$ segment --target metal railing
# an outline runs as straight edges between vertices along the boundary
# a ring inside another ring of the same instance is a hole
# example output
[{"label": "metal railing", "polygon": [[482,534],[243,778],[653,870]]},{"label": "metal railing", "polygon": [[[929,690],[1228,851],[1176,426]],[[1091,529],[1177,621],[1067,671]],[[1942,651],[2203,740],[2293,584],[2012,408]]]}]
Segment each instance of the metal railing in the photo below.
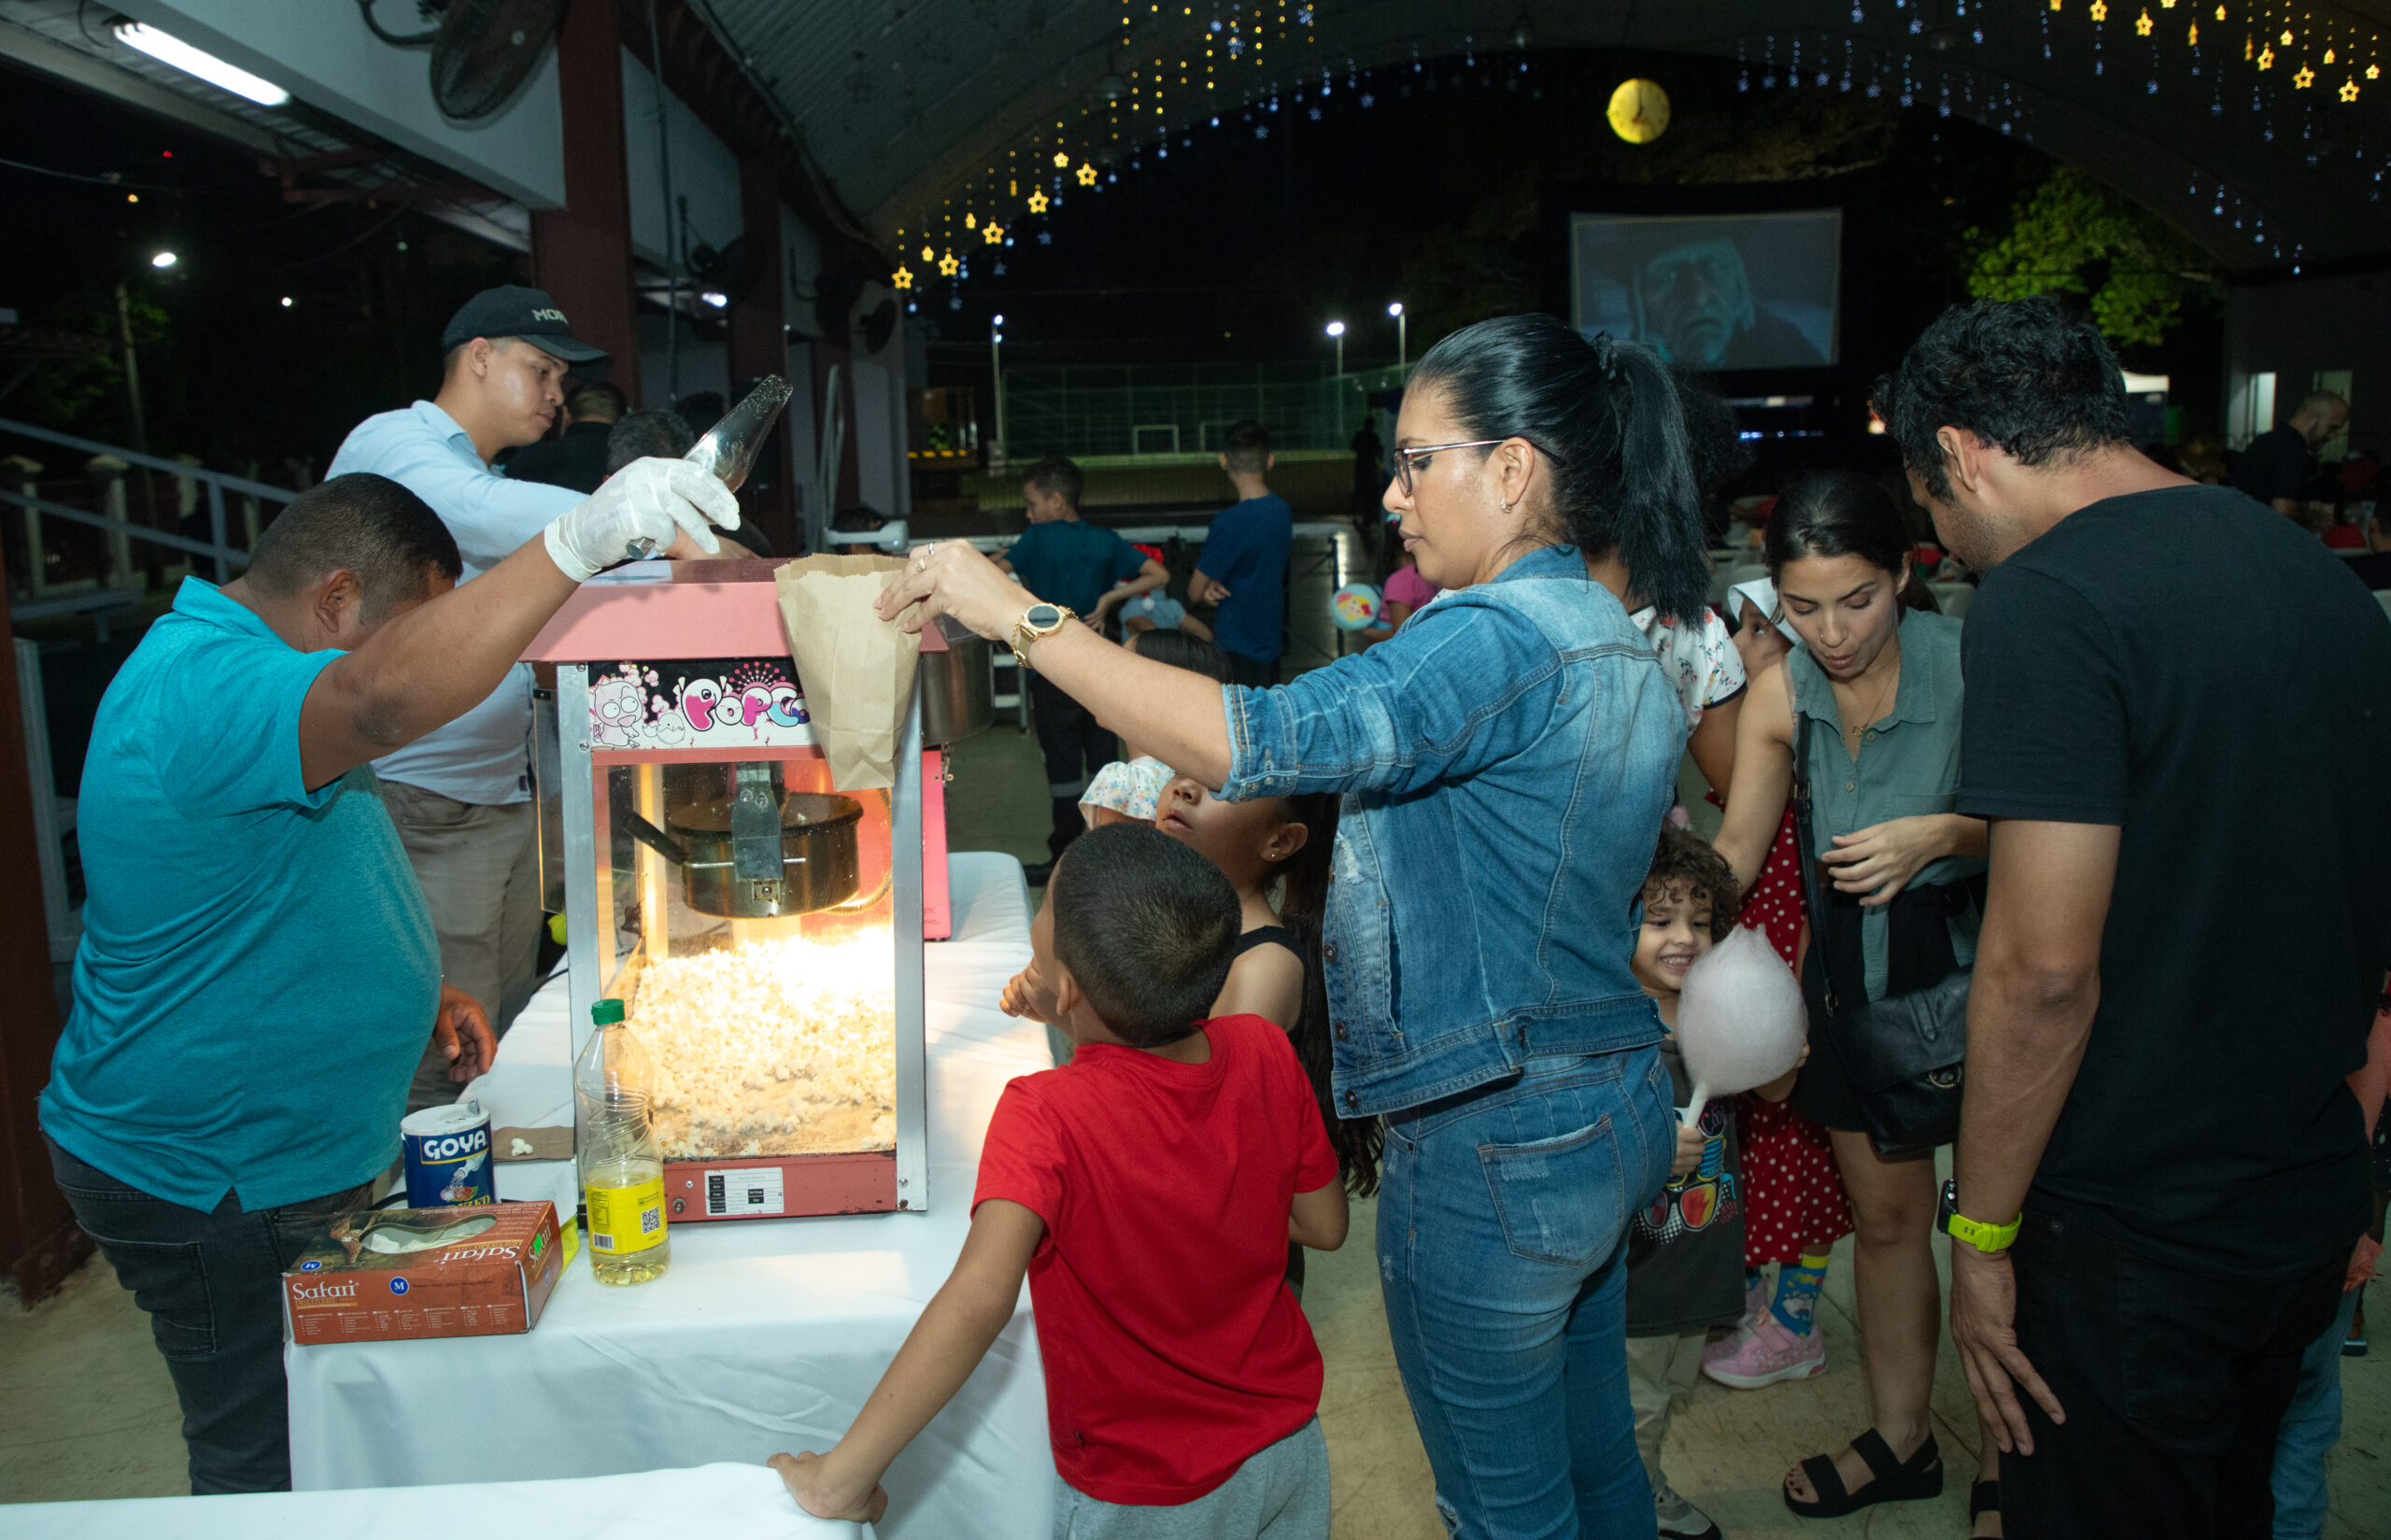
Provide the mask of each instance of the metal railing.
[{"label": "metal railing", "polygon": [[[0,434],[62,446],[116,465],[99,467],[111,480],[110,513],[101,514],[56,502],[35,494],[32,473],[12,473],[17,486],[0,485],[0,502],[21,509],[34,592],[44,591],[46,568],[40,519],[48,517],[102,530],[110,535],[110,569],[107,587],[121,587],[130,572],[130,541],[138,540],[213,561],[216,582],[227,581],[250,559],[248,553],[229,544],[227,494],[287,504],[300,494],[295,490],[211,470],[188,461],[165,459],[11,419],[0,418]],[[205,542],[134,521],[122,513],[121,472],[136,466],[196,484],[207,508],[209,539]]]}]

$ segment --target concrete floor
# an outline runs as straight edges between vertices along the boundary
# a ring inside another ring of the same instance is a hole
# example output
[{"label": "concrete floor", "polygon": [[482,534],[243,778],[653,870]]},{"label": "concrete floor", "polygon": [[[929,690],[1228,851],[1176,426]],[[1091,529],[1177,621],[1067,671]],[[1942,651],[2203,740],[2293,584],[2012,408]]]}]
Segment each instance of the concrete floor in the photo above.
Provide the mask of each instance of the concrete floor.
[{"label": "concrete floor", "polygon": [[[141,1315],[102,1259],[93,1259],[58,1294],[30,1310],[0,1296],[0,1500],[30,1501],[177,1494],[187,1491],[174,1392]],[[1818,1314],[1827,1334],[1830,1372],[1812,1379],[1741,1393],[1704,1381],[1677,1413],[1662,1461],[1674,1484],[1739,1540],[1870,1534],[1884,1540],[1966,1535],[1966,1483],[1978,1444],[1974,1418],[1953,1352],[1945,1342],[1935,1403],[1937,1434],[1952,1476],[1940,1501],[1872,1508],[1845,1520],[1804,1522],[1789,1516],[1776,1494],[1780,1473],[1800,1459],[1840,1444],[1866,1425],[1846,1240],[1838,1250]],[[1311,1259],[1305,1301],[1328,1365],[1321,1414],[1332,1455],[1336,1540],[1443,1540],[1427,1468],[1393,1361],[1373,1261],[1374,1205],[1359,1204],[1345,1249]],[[1004,724],[957,747],[949,804],[953,849],[1006,851],[1026,861],[1042,860],[1049,818],[1035,739]],[[2324,1533],[2336,1540],[2374,1540],[2391,1533],[2391,1287],[2374,1289],[2380,1347],[2368,1358],[2343,1360],[2344,1435],[2332,1459],[2333,1511]]]}]

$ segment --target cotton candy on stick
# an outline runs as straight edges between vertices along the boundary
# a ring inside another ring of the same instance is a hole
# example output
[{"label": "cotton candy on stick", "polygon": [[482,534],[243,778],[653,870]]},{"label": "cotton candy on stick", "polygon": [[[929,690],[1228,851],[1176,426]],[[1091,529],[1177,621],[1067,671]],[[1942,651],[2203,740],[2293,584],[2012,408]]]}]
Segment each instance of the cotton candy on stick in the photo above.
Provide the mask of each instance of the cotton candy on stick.
[{"label": "cotton candy on stick", "polygon": [[1806,1014],[1799,983],[1760,930],[1739,926],[1691,966],[1681,988],[1675,1036],[1694,1090],[1682,1120],[1691,1126],[1709,1098],[1747,1091],[1776,1079],[1796,1067],[1806,1034]]}]

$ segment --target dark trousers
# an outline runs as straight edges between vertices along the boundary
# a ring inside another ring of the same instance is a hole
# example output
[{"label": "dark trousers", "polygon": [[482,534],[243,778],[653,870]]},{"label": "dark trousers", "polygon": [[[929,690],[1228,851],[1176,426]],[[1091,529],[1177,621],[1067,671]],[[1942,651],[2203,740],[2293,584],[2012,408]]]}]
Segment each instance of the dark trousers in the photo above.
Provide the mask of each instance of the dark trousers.
[{"label": "dark trousers", "polygon": [[1040,675],[1031,672],[1029,684],[1035,729],[1044,762],[1053,811],[1053,829],[1049,839],[1050,854],[1058,858],[1067,845],[1086,827],[1078,803],[1095,771],[1119,756],[1115,735],[1100,726],[1090,710]]},{"label": "dark trousers", "polygon": [[332,1212],[370,1205],[371,1185],[277,1208],[244,1213],[234,1194],[209,1214],[147,1194],[49,1143],[53,1173],[81,1228],[92,1236],[145,1312],[177,1391],[193,1494],[288,1491],[291,1485],[283,1349],[282,1276]]},{"label": "dark trousers", "polygon": [[2018,1345],[2056,1394],[2068,1420],[2057,1427],[2021,1390],[2035,1452],[2002,1457],[2001,1484],[2005,1532],[2015,1540],[2158,1534],[2196,1540],[2267,1540],[2272,1531],[2271,1478],[2277,1431],[2299,1380],[2303,1351],[2334,1317],[2344,1264],[2340,1262],[2289,1282],[2208,1279],[2125,1251],[2074,1213],[2040,1202],[2027,1210],[2015,1250]]},{"label": "dark trousers", "polygon": [[1226,665],[1227,683],[1252,687],[1277,686],[1280,679],[1280,664],[1279,659],[1262,660],[1223,649],[1222,654]]}]

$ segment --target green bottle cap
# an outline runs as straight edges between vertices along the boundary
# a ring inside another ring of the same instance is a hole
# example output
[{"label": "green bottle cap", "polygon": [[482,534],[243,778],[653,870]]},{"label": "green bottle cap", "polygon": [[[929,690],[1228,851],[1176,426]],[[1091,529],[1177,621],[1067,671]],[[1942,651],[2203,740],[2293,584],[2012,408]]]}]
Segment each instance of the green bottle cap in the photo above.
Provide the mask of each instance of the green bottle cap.
[{"label": "green bottle cap", "polygon": [[618,998],[606,998],[596,1002],[592,1009],[593,1023],[600,1026],[621,1024],[625,1018],[624,1003]]}]

